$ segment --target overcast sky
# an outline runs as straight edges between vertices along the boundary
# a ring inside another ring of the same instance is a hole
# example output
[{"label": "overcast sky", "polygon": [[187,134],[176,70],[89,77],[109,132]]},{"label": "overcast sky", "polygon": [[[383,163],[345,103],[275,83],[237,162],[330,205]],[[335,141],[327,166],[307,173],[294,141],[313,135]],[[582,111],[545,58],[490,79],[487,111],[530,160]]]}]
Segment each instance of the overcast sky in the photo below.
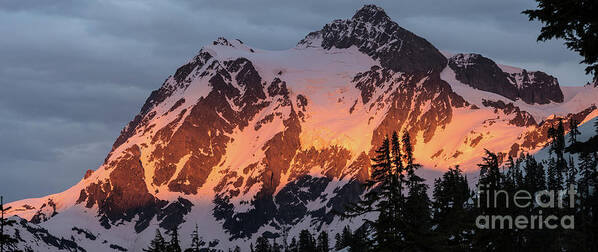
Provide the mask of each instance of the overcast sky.
[{"label": "overcast sky", "polygon": [[[129,1],[113,0],[91,1],[84,0],[28,1],[0,0],[0,192],[9,201],[59,192],[77,183],[88,169],[95,169],[100,165],[123,126],[136,115],[149,93],[160,86],[165,78],[194,55],[202,46],[221,36],[240,39],[252,47],[277,50],[291,48],[310,31],[318,30],[333,19],[349,18],[366,2],[329,0],[275,1],[252,0],[198,1]],[[435,0],[395,1],[375,1],[401,26],[427,39],[440,49],[451,52],[477,52],[500,62],[535,70],[543,70],[557,77],[562,85],[583,85],[590,79],[578,63],[582,58],[563,47],[562,41],[536,42],[540,24],[530,22],[519,12],[536,6],[532,0]]]}]

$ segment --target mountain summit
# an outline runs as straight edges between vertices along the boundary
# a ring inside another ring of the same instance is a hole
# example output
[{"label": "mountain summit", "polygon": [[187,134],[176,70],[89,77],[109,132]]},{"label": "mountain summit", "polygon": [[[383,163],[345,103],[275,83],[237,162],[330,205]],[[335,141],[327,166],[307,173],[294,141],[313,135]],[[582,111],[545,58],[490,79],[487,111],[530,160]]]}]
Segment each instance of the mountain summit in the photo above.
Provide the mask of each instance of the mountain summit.
[{"label": "mountain summit", "polygon": [[383,25],[392,21],[383,9],[375,5],[365,5],[360,9],[358,10],[352,18],[352,20],[356,21],[369,23],[375,26],[379,25]]},{"label": "mountain summit", "polygon": [[197,223],[200,234],[212,248],[226,249],[239,245],[245,247],[258,236],[279,237],[284,229],[292,238],[305,228],[337,232],[347,225],[358,227],[363,220],[342,220],[334,213],[344,210],[345,205],[358,200],[363,191],[361,184],[369,177],[370,159],[385,137],[396,131],[410,133],[415,157],[424,167],[424,177],[457,164],[469,171],[475,171],[485,148],[500,154],[501,158],[533,152],[543,148],[548,138],[547,128],[561,120],[584,122],[597,115],[595,104],[598,87],[559,87],[557,79],[545,73],[500,65],[478,54],[453,54],[441,52],[426,40],[400,27],[380,7],[365,5],[350,19],[333,21],[318,31],[310,33],[293,48],[282,51],[261,50],[234,39],[220,38],[208,45],[168,77],[161,87],[150,94],[140,111],[122,131],[104,162],[97,170],[88,172],[80,182],[64,192],[36,199],[26,199],[9,204],[20,224],[15,229],[34,251],[57,251],[62,249],[96,251],[123,249],[138,251],[149,243],[157,228],[166,231],[178,228],[180,234],[190,234]]},{"label": "mountain summit", "polygon": [[381,66],[388,68],[396,72],[413,73],[426,73],[430,71],[440,71],[446,64],[446,58],[431,44],[426,40],[404,29],[386,15],[384,10],[374,5],[365,5],[350,20],[337,20],[324,26],[322,30],[308,34],[299,44],[311,44],[320,42],[319,46],[326,49],[337,48],[348,48],[355,45],[362,52],[380,61]]}]

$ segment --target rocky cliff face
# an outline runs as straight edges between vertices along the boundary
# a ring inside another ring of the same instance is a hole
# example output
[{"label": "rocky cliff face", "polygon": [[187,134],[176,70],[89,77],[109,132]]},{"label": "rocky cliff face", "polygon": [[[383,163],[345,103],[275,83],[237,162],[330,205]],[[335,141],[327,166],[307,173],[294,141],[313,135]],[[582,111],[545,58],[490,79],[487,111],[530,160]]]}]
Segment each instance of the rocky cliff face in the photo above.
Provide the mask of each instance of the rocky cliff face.
[{"label": "rocky cliff face", "polygon": [[[376,6],[366,5],[350,19],[333,21],[318,31],[308,34],[295,48],[275,52],[253,48],[239,41],[220,38],[208,45],[167,79],[159,89],[152,92],[140,112],[122,131],[102,166],[86,173],[83,180],[65,192],[41,198],[14,202],[12,213],[23,218],[22,233],[34,224],[57,237],[71,237],[75,243],[54,243],[50,250],[63,246],[95,251],[123,248],[132,251],[141,250],[153,236],[155,227],[169,230],[178,226],[180,234],[187,233],[198,223],[201,234],[211,247],[225,249],[238,244],[244,246],[259,234],[277,238],[283,229],[295,236],[303,228],[336,232],[345,225],[359,225],[360,221],[340,220],[333,212],[343,210],[345,205],[358,199],[362,192],[361,184],[369,177],[370,159],[376,146],[394,131],[410,133],[415,149],[415,158],[429,170],[442,170],[459,163],[467,170],[474,171],[485,148],[500,153],[504,156],[534,151],[546,141],[545,130],[553,113],[565,118],[586,119],[595,109],[587,99],[573,94],[566,102],[556,79],[546,74],[501,66],[479,55],[457,54],[448,59],[426,40],[402,28]],[[598,92],[590,87],[584,93]]]},{"label": "rocky cliff face", "polygon": [[446,58],[431,44],[426,40],[406,30],[390,19],[382,8],[371,5],[367,5],[362,8],[349,20],[337,20],[324,26],[322,30],[311,33],[303,40],[298,45],[305,45],[320,46],[325,49],[336,48],[348,48],[355,45],[362,52],[379,61],[381,66],[397,72],[412,73],[426,73],[430,71],[441,71],[446,64]]},{"label": "rocky cliff face", "polygon": [[506,70],[510,72],[503,71],[494,61],[478,54],[456,54],[449,59],[448,65],[455,71],[457,79],[463,83],[467,84],[476,89],[487,91],[501,95],[512,100],[520,99],[529,104],[546,104],[552,102],[563,102],[564,97],[556,78],[540,71],[530,72],[522,68],[518,71]]}]

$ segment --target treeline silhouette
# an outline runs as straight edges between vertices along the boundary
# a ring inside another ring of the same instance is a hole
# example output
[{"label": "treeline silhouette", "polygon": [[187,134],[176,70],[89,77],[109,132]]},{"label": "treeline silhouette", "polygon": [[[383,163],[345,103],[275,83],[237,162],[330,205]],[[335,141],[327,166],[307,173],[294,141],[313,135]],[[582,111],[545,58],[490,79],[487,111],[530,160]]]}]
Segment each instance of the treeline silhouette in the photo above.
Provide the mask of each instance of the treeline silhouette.
[{"label": "treeline silhouette", "polygon": [[16,222],[15,220],[9,220],[5,218],[5,212],[9,210],[12,207],[5,207],[4,205],[3,198],[4,197],[0,196],[0,252],[9,251],[15,251],[16,245],[18,241],[16,238],[14,238],[7,234],[5,234],[5,228],[13,226]]}]

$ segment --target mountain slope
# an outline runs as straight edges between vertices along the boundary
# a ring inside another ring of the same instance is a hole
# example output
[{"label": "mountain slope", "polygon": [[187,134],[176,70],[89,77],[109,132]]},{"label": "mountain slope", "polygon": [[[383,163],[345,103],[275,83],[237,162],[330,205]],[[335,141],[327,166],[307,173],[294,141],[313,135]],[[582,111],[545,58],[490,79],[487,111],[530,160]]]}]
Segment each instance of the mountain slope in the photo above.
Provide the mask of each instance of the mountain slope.
[{"label": "mountain slope", "polygon": [[349,20],[337,20],[308,35],[294,48],[282,51],[269,51],[251,47],[238,40],[219,39],[201,49],[199,53],[170,76],[158,90],[152,92],[140,112],[122,131],[102,165],[96,171],[88,171],[78,184],[64,192],[37,199],[29,199],[11,203],[12,213],[25,220],[23,225],[33,225],[45,229],[54,236],[71,240],[87,251],[103,251],[121,247],[136,252],[147,245],[157,227],[168,230],[178,226],[181,234],[189,234],[196,223],[200,228],[200,234],[215,247],[226,249],[237,244],[244,246],[263,233],[273,237],[288,227],[292,237],[304,228],[338,232],[345,224],[359,225],[361,220],[341,220],[332,213],[342,210],[346,203],[356,200],[363,191],[359,184],[368,178],[369,160],[375,147],[392,131],[408,132],[412,135],[416,159],[430,172],[461,163],[466,170],[473,171],[485,148],[508,155],[537,151],[547,142],[546,129],[560,117],[585,121],[596,115],[595,98],[598,94],[598,87],[560,88],[555,78],[546,74],[499,65],[479,55],[442,53],[424,39],[402,28],[376,6],[366,5]]}]

